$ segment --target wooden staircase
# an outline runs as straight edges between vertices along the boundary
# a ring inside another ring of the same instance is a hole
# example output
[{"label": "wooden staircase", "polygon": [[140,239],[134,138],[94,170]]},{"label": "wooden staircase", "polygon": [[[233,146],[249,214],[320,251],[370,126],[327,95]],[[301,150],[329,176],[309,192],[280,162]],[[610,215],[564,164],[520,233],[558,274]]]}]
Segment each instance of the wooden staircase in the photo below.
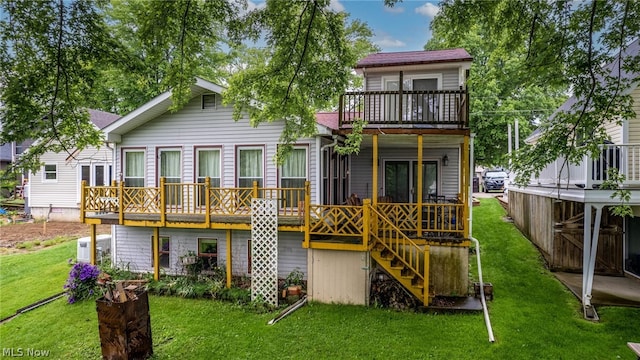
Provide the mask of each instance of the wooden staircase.
[{"label": "wooden staircase", "polygon": [[429,288],[429,245],[418,245],[401,231],[387,218],[371,206],[371,216],[378,218],[370,222],[372,228],[369,235],[372,239],[371,256],[393,277],[426,306],[430,303]]}]

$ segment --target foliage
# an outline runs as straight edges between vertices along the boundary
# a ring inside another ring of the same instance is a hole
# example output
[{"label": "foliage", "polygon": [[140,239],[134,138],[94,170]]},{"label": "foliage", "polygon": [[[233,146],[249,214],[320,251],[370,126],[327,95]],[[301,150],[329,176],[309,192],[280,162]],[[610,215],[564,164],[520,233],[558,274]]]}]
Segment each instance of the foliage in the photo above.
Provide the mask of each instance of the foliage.
[{"label": "foliage", "polygon": [[87,299],[93,298],[97,293],[97,282],[100,271],[98,267],[87,263],[75,263],[69,273],[69,276],[64,286],[65,291],[68,298],[67,301],[70,304]]},{"label": "foliage", "polygon": [[631,207],[628,203],[631,198],[631,194],[630,190],[621,187],[621,184],[625,181],[626,177],[623,173],[622,175],[617,168],[609,168],[607,171],[607,178],[599,188],[613,190],[611,197],[613,199],[618,199],[621,201],[618,205],[610,207],[610,212],[614,215],[623,217],[628,216],[633,216],[633,211]]},{"label": "foliage", "polygon": [[353,153],[358,154],[360,149],[360,145],[362,141],[362,132],[367,123],[361,119],[356,119],[352,124],[351,132],[347,134],[343,145],[336,145],[335,150],[338,154],[343,155],[351,154]]},{"label": "foliage", "polygon": [[286,277],[284,282],[284,286],[286,287],[290,286],[303,285],[304,273],[298,268],[296,268],[290,272]]},{"label": "foliage", "polygon": [[[522,59],[512,72],[522,84],[540,84],[567,89],[573,93],[572,101],[566,108],[541,122],[541,135],[533,146],[521,148],[514,160],[514,168],[518,174],[518,182],[524,182],[558,157],[563,157],[570,163],[575,163],[585,155],[596,154],[599,146],[609,139],[604,127],[611,123],[619,123],[634,116],[630,94],[626,91],[640,73],[640,53],[622,61],[621,52],[640,34],[640,2],[631,0],[601,1],[519,1],[502,0],[489,2],[477,0],[467,1],[448,0],[443,2],[438,17],[450,29],[468,29],[478,24],[487,30],[496,45],[495,50]],[[630,74],[628,78],[616,75],[621,73]],[[612,63],[609,67],[601,65]]]}]

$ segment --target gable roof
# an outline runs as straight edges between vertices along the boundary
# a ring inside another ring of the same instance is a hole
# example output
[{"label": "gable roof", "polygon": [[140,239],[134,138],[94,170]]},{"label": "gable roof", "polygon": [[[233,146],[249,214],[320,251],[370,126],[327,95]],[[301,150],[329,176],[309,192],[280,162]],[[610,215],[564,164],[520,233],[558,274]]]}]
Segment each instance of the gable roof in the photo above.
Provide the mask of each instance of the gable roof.
[{"label": "gable roof", "polygon": [[88,109],[89,115],[92,122],[98,129],[102,129],[111,124],[120,118],[120,115],[93,109]]},{"label": "gable roof", "polygon": [[[640,38],[638,38],[621,50],[623,51],[610,63],[606,64],[603,69],[610,76],[616,78],[620,77],[623,80],[631,80],[632,82],[629,88],[625,89],[622,93],[627,94],[634,90],[638,85],[638,77],[640,77],[640,73],[629,71],[623,68],[624,63],[628,60],[640,55]],[[561,112],[570,112],[572,108],[578,101],[575,95],[571,95],[549,118],[549,121],[553,121],[556,115]],[[542,134],[542,129],[539,127],[530,134],[525,141],[528,142],[532,142]],[[605,81],[602,76],[598,76],[598,81],[603,82]]]},{"label": "gable roof", "polygon": [[337,130],[339,127],[339,112],[319,112],[315,114],[317,123],[329,129],[333,130]]},{"label": "gable roof", "polygon": [[[171,90],[157,96],[148,102],[116,121],[107,126],[102,130],[106,133],[107,141],[114,141],[119,142],[121,135],[130,131],[158,116],[168,111],[173,102],[171,99]],[[193,97],[204,93],[211,92],[221,94],[225,88],[200,78],[196,78],[196,83],[191,86],[191,91]]]},{"label": "gable roof", "polygon": [[449,62],[465,62],[472,61],[472,57],[465,49],[459,48],[454,49],[414,51],[400,52],[376,53],[369,55],[357,62],[355,69],[378,67],[385,67],[411,65],[416,65],[431,64]]}]

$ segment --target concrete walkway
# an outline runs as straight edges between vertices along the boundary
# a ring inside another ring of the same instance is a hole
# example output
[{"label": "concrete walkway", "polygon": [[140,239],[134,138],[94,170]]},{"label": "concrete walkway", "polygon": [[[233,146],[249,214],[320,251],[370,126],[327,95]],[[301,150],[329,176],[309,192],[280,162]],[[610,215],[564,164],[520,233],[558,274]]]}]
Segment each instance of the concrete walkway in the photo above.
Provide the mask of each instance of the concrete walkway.
[{"label": "concrete walkway", "polygon": [[[640,307],[640,280],[628,277],[620,277],[595,275],[594,278],[591,303],[595,305],[606,306],[617,306]],[[577,273],[555,272],[553,273],[580,301],[582,296],[582,274]]]}]

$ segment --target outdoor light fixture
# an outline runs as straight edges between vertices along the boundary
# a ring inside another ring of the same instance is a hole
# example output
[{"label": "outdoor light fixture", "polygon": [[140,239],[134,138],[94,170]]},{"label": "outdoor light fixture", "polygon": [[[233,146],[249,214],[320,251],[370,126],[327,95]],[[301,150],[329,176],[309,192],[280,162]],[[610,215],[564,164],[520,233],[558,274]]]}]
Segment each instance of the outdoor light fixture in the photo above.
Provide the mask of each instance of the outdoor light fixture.
[{"label": "outdoor light fixture", "polygon": [[448,166],[449,159],[448,158],[447,154],[445,154],[442,159],[442,162],[443,166]]}]

